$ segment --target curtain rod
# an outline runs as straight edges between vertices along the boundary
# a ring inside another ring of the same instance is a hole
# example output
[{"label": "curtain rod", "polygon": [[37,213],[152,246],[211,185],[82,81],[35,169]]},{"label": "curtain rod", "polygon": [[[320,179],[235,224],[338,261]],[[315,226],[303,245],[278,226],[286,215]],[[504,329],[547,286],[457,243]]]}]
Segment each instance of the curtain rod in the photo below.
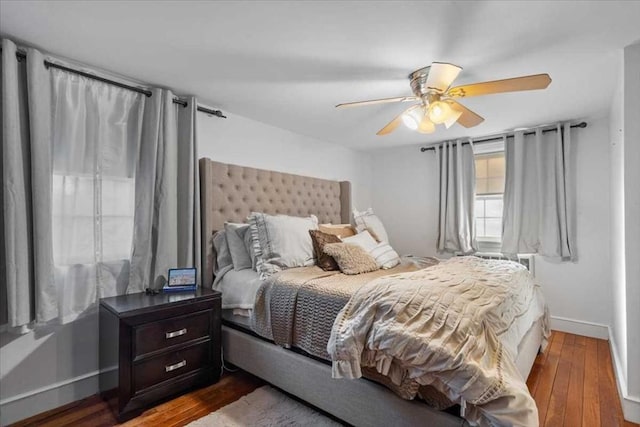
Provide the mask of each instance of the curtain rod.
[{"label": "curtain rod", "polygon": [[[486,138],[473,141],[474,144],[479,143],[483,143],[502,140],[504,138],[513,138],[513,133],[507,133],[506,135]],[[419,151],[424,152],[431,150],[434,150],[440,144],[434,144],[427,147],[421,147]],[[582,122],[570,126],[570,128],[587,128],[587,122]],[[557,131],[557,127],[552,127],[554,128],[543,129],[542,133]],[[535,134],[535,131],[531,131],[529,132],[525,132],[524,135],[531,135]],[[469,144],[469,142],[462,142],[462,145]]]},{"label": "curtain rod", "polygon": [[[204,107],[198,106],[197,109],[198,111],[203,112],[207,114],[216,116],[222,118],[228,118],[219,110],[212,110]],[[178,104],[184,107],[188,107],[188,102],[185,100],[176,97],[176,98],[173,99],[173,103]]]},{"label": "curtain rod", "polygon": [[[152,92],[146,89],[129,85],[108,79],[99,76],[63,66],[46,60],[44,60],[45,67],[58,69],[109,84],[139,93],[143,94],[148,97],[152,97]],[[197,110],[198,111],[221,118],[228,118],[219,110],[212,110],[198,105]],[[184,107],[188,105],[187,101],[174,97],[173,102]],[[16,54],[18,61],[26,60],[27,57],[25,53],[17,51]]]}]

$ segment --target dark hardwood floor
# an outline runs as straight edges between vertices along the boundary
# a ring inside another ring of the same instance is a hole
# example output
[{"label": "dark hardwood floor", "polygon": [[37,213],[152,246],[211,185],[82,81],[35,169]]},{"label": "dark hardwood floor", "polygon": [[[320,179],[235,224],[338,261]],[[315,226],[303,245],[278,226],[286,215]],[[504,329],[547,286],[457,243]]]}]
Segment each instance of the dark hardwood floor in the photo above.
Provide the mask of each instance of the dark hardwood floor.
[{"label": "dark hardwood floor", "polygon": [[[640,425],[624,421],[616,387],[608,342],[560,332],[554,332],[546,352],[538,356],[528,380],[527,384],[538,406],[541,426],[630,427]],[[217,384],[194,391],[145,411],[142,415],[123,424],[123,426],[183,426],[238,399],[264,384],[262,380],[244,372],[240,371],[235,373],[226,373]],[[96,395],[57,409],[43,413],[17,423],[12,426],[84,426],[91,427],[116,425],[116,421],[104,402]]]}]

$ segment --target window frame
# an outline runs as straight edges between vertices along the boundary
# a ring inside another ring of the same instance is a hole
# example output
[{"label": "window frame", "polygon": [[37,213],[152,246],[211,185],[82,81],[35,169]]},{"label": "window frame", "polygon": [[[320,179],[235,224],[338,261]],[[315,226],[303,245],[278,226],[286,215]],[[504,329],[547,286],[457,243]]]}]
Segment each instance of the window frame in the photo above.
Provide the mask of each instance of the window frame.
[{"label": "window frame", "polygon": [[[502,244],[502,236],[498,237],[484,236],[478,236],[476,228],[476,239],[479,252],[500,252]],[[504,141],[499,141],[499,142],[483,144],[485,146],[474,145],[474,160],[483,157],[499,154],[505,155],[504,150]],[[504,187],[501,193],[474,194],[474,203],[478,203],[478,201],[484,198],[501,198],[504,202]],[[475,214],[476,210],[474,207],[474,224],[477,218]],[[505,180],[506,178],[506,158],[505,160]]]}]

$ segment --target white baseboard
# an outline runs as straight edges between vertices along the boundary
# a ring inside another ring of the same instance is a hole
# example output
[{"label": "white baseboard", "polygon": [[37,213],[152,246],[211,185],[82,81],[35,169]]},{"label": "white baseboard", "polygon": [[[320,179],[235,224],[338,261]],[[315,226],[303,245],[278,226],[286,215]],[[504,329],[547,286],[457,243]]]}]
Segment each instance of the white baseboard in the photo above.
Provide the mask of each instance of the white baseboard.
[{"label": "white baseboard", "polygon": [[551,329],[583,336],[608,340],[610,336],[609,331],[609,326],[590,322],[555,316],[551,316]]},{"label": "white baseboard", "polygon": [[[0,426],[5,426],[43,412],[53,409],[98,393],[99,389],[99,377],[100,371],[96,370],[79,376],[61,381],[4,399],[0,403]],[[115,367],[105,371],[115,370]]]},{"label": "white baseboard", "polygon": [[613,333],[609,327],[610,341],[610,348],[618,393],[621,400],[621,404],[625,420],[640,424],[640,398],[636,396],[631,396],[627,394],[628,390],[625,377],[622,368],[622,364],[617,349]]}]

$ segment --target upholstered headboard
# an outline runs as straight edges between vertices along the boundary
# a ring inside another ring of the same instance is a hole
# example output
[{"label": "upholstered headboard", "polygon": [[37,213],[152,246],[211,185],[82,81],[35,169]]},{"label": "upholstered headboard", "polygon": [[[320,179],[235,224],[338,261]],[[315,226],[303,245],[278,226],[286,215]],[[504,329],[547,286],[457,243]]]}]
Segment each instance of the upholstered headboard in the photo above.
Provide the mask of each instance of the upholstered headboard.
[{"label": "upholstered headboard", "polygon": [[316,215],[320,223],[349,223],[351,210],[351,193],[350,182],[346,181],[340,182],[227,164],[217,162],[205,158],[200,159],[202,242],[202,270],[203,286],[210,286],[213,280],[213,269],[214,265],[212,241],[213,234],[224,226],[225,222],[245,222],[248,215],[252,212],[298,216]]}]

